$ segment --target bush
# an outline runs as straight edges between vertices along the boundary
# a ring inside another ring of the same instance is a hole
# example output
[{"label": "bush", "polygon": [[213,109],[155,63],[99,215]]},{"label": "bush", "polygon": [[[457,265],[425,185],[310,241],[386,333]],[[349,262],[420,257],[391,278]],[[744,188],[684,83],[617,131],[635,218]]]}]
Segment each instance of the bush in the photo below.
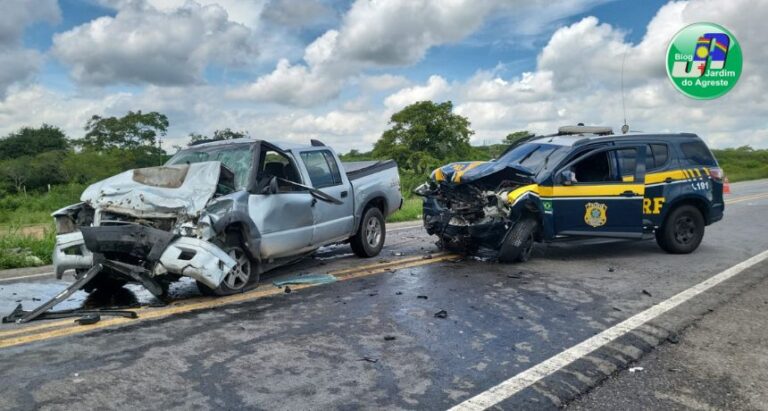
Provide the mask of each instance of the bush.
[{"label": "bush", "polygon": [[44,234],[41,239],[31,235],[23,235],[18,227],[5,229],[8,231],[0,233],[0,269],[18,268],[49,264],[51,263],[52,250],[55,244],[55,234],[53,226],[49,225],[45,230]]}]

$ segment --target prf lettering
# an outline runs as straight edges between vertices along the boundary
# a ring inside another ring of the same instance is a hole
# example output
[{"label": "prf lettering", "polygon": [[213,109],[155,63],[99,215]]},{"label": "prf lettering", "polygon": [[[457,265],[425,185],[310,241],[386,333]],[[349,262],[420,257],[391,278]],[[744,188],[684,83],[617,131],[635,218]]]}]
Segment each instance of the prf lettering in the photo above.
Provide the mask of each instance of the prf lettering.
[{"label": "prf lettering", "polygon": [[662,208],[665,201],[665,197],[658,197],[654,198],[643,198],[643,214],[660,214]]}]

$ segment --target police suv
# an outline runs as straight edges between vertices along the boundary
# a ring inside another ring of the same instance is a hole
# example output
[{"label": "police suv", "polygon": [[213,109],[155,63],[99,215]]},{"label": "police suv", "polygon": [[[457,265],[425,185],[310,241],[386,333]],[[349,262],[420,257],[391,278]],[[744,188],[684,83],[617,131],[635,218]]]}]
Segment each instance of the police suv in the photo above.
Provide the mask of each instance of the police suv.
[{"label": "police suv", "polygon": [[452,163],[434,170],[429,181],[414,191],[424,197],[423,207],[424,225],[429,234],[437,235],[442,248],[472,253],[482,247],[497,250],[500,262],[527,261],[536,242],[548,242],[574,236],[636,239],[655,238],[661,248],[670,253],[689,253],[695,250],[702,240],[706,226],[722,219],[724,210],[723,191],[724,173],[706,144],[694,133],[614,135],[609,127],[568,126],[559,128],[557,135],[531,136],[512,145],[497,159],[486,162],[481,161]]}]

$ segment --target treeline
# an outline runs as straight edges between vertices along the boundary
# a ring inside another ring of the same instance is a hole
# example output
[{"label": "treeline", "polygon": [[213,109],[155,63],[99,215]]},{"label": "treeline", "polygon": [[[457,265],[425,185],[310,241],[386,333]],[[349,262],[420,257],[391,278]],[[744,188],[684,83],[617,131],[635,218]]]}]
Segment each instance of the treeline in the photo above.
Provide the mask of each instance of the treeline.
[{"label": "treeline", "polygon": [[[166,135],[169,122],[165,115],[156,112],[144,113],[138,111],[128,113],[121,117],[109,117],[93,116],[86,124],[82,138],[69,138],[60,128],[45,124],[38,127],[25,127],[0,139],[0,197],[16,194],[45,192],[62,185],[85,185],[130,169],[163,164],[170,157],[162,147],[162,138]],[[211,137],[196,133],[189,134],[189,145],[201,142],[246,137],[247,133],[228,129],[216,130]]]}]

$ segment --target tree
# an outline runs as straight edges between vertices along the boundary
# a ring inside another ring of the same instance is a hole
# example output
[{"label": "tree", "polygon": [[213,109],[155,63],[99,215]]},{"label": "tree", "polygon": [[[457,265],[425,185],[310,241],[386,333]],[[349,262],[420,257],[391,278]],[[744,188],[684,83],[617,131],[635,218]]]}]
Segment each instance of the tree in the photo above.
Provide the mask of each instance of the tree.
[{"label": "tree", "polygon": [[189,133],[190,141],[187,145],[192,145],[198,142],[205,141],[211,141],[228,140],[240,138],[245,138],[249,137],[248,131],[234,131],[229,128],[223,129],[218,129],[214,131],[212,139],[202,134],[198,133]]},{"label": "tree", "polygon": [[69,149],[69,143],[63,131],[57,127],[51,126],[43,123],[39,128],[25,127],[0,139],[0,160],[19,158],[23,156],[30,156],[49,151],[59,151]]},{"label": "tree", "polygon": [[402,166],[410,170],[422,169],[430,163],[442,163],[464,157],[472,150],[468,140],[474,133],[470,128],[470,123],[465,117],[452,113],[453,105],[451,101],[440,103],[435,103],[431,101],[422,101],[410,105],[392,115],[390,120],[391,128],[385,131],[380,139],[375,143],[373,153],[376,158],[393,158]]},{"label": "tree", "polygon": [[518,131],[510,133],[506,136],[503,142],[505,144],[513,144],[522,139],[525,138],[532,136],[533,134],[527,131]]},{"label": "tree", "polygon": [[86,133],[83,139],[78,142],[85,149],[103,151],[114,148],[123,149],[133,149],[141,147],[159,147],[159,136],[165,136],[169,123],[166,116],[157,112],[143,113],[140,110],[136,112],[130,111],[123,117],[103,117],[95,115],[88,121],[85,127]]}]

